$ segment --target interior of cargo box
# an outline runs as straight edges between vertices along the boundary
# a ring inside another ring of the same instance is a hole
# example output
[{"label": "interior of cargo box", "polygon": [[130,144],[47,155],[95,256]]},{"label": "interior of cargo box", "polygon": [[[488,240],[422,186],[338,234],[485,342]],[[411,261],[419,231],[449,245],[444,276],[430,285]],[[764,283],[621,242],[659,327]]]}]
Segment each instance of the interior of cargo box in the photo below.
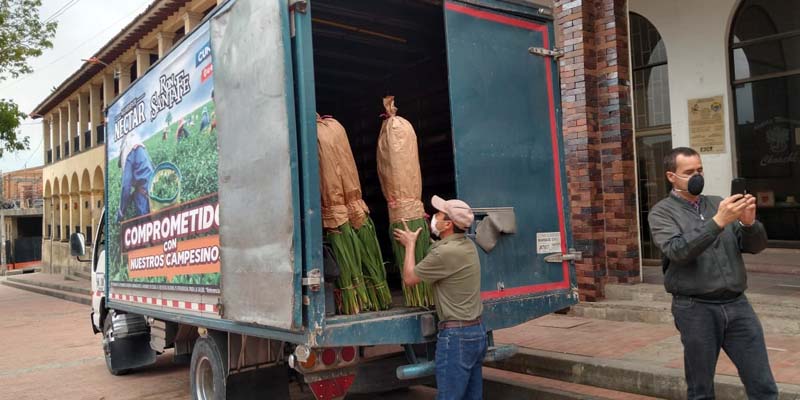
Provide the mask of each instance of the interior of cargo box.
[{"label": "interior of cargo box", "polygon": [[399,273],[392,261],[387,204],[382,192],[377,170],[376,151],[384,111],[382,97],[393,94],[399,115],[405,118],[413,125],[417,136],[423,188],[422,200],[428,213],[432,213],[430,199],[434,194],[447,198],[455,198],[454,156],[452,141],[443,9],[440,1],[422,0],[315,0],[312,7],[313,45],[317,113],[334,117],[345,127],[359,173],[363,196],[376,227],[394,299],[393,308],[400,308],[403,304]]}]

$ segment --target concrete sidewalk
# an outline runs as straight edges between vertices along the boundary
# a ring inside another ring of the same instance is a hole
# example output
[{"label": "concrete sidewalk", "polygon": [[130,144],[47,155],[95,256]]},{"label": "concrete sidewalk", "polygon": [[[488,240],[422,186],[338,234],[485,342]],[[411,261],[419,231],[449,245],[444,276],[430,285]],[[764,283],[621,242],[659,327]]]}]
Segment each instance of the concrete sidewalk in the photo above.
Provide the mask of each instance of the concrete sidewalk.
[{"label": "concrete sidewalk", "polygon": [[[671,296],[663,290],[661,267],[645,267],[643,279],[647,283],[632,285],[607,285],[606,290],[607,300],[594,303],[581,303],[571,309],[570,315],[549,315],[512,328],[496,331],[494,335],[496,343],[517,344],[522,351],[512,359],[492,366],[510,371],[661,398],[678,399],[685,398],[685,384],[683,368],[683,348],[669,309]],[[800,399],[800,290],[800,275],[784,274],[767,274],[750,272],[748,295],[767,332],[765,336],[772,370],[781,391],[781,399]],[[720,399],[746,398],[735,366],[722,351],[717,368],[717,394]]]}]

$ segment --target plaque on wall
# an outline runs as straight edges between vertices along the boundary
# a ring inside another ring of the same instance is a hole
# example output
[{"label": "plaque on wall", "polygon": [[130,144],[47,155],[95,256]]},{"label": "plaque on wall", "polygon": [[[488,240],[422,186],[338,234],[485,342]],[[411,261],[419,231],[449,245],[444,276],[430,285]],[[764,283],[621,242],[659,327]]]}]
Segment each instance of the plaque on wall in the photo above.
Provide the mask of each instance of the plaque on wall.
[{"label": "plaque on wall", "polygon": [[690,147],[702,154],[717,154],[725,152],[725,139],[724,114],[722,96],[709,97],[711,98],[690,99],[688,103]]}]

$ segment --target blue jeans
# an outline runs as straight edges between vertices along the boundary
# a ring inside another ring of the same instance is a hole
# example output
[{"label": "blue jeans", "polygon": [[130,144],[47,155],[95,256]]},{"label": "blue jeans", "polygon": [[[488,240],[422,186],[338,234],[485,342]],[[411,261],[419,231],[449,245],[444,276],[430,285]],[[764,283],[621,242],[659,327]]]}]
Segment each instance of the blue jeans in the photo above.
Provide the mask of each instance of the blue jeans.
[{"label": "blue jeans", "polygon": [[482,364],[487,348],[487,337],[483,324],[460,328],[451,328],[440,330],[437,337],[435,360],[436,366],[437,400],[443,400],[482,399]]},{"label": "blue jeans", "polygon": [[688,391],[687,396],[688,400],[715,399],[714,376],[720,349],[724,350],[735,365],[746,390],[748,399],[778,399],[778,390],[770,368],[762,327],[758,318],[746,297],[744,295],[729,303],[710,303],[698,301],[692,298],[676,296],[672,302],[672,311],[684,348],[684,365]]}]

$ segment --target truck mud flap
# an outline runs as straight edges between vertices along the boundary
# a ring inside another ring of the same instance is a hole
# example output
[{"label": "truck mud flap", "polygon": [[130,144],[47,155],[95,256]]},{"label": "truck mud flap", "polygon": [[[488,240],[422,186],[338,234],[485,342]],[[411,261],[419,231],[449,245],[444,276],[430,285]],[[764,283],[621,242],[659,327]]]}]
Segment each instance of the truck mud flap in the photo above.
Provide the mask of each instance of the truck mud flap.
[{"label": "truck mud flap", "polygon": [[138,368],[153,364],[156,360],[156,352],[150,348],[150,344],[149,335],[144,334],[117,339],[109,343],[110,355],[111,353],[110,362],[113,370],[124,370]]},{"label": "truck mud flap", "polygon": [[267,392],[269,400],[290,400],[288,368],[285,364],[278,364],[273,366],[259,368],[239,373],[231,374],[227,377],[226,392],[226,399],[231,400],[250,400],[263,399]]}]

